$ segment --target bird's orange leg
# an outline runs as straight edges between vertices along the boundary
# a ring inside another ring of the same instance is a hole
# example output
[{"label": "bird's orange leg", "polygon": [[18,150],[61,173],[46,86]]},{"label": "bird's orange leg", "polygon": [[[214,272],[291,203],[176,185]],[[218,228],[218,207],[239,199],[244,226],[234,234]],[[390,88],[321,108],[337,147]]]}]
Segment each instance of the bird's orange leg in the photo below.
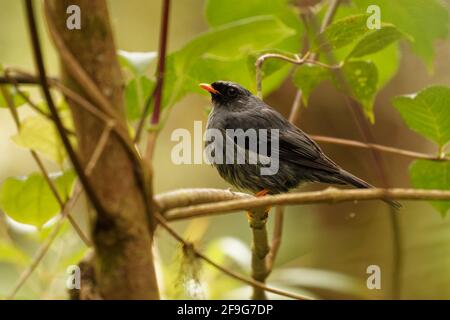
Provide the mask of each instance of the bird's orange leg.
[{"label": "bird's orange leg", "polygon": [[[270,191],[267,189],[262,189],[262,190],[256,193],[255,192],[255,197],[263,197],[267,195]],[[253,213],[251,211],[247,211],[247,217],[249,221],[252,219],[253,219]],[[270,211],[272,206],[270,206],[266,208],[265,211],[267,214],[268,217],[268,212]]]}]

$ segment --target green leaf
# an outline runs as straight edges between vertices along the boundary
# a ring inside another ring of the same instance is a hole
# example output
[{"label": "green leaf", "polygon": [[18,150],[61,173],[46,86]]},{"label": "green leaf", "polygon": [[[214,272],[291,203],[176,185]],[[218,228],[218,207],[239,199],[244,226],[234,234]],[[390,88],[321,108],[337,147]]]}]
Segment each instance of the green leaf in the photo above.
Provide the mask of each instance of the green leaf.
[{"label": "green leaf", "polygon": [[354,15],[344,18],[333,23],[326,28],[325,31],[318,35],[313,45],[313,51],[328,51],[340,48],[350,44],[356,39],[361,37],[366,33],[370,31],[367,27],[366,22],[369,15],[364,14],[360,15]]},{"label": "green leaf", "polygon": [[127,118],[132,121],[140,118],[145,101],[152,92],[155,85],[154,81],[143,75],[141,75],[129,81],[126,86],[125,91],[125,99]]},{"label": "green leaf", "polygon": [[[429,189],[450,190],[450,162],[441,162],[425,160],[416,160],[411,165],[409,169],[410,178],[412,183],[415,188],[425,189]],[[440,212],[442,216],[445,216],[450,207],[450,201],[430,201],[433,207]]]},{"label": "green leaf", "polygon": [[285,38],[295,33],[295,30],[287,26],[280,20],[272,16],[263,16],[240,20],[211,30],[198,37],[192,41],[178,53],[183,63],[188,63],[190,59],[196,58],[205,54],[218,58],[227,59],[233,59],[247,55],[250,51],[256,51],[265,49]]},{"label": "green leaf", "polygon": [[333,81],[335,85],[338,89],[348,93],[363,106],[364,111],[366,115],[372,123],[374,122],[373,107],[374,98],[377,90],[378,76],[378,72],[376,67],[372,62],[364,61],[351,61],[344,64],[342,68],[342,72],[345,82],[345,86],[343,85],[341,80],[334,76]]},{"label": "green leaf", "polygon": [[394,98],[393,103],[396,108],[410,129],[420,134],[437,143],[441,148],[450,141],[450,88],[441,86],[433,86],[420,91],[416,96],[401,96]]},{"label": "green leaf", "polygon": [[354,58],[365,56],[379,51],[383,49],[394,42],[402,38],[403,34],[393,25],[384,25],[381,29],[373,31],[367,34],[361,39],[359,41],[347,58],[353,57]]},{"label": "green leaf", "polygon": [[25,119],[23,122],[19,133],[12,137],[13,142],[19,146],[31,149],[42,154],[49,159],[59,164],[62,164],[66,158],[65,150],[53,124],[51,121],[41,116],[33,116]]},{"label": "green leaf", "polygon": [[152,62],[156,59],[158,53],[154,52],[130,52],[122,50],[118,50],[117,52],[121,66],[129,70],[136,76],[144,74]]},{"label": "green leaf", "polygon": [[[168,57],[167,66],[167,87],[165,87],[165,96],[163,101],[164,105],[172,105],[177,101],[185,94],[190,91],[198,92],[197,87],[198,81],[205,82],[208,80],[198,79],[199,75],[213,72],[204,62],[221,64],[231,66],[232,64],[234,71],[239,67],[243,67],[246,73],[246,57],[253,52],[264,50],[272,47],[296,33],[296,31],[286,25],[277,18],[270,16],[262,16],[241,20],[218,27],[207,32],[194,39],[183,48]],[[214,79],[215,80],[224,79],[224,75]],[[235,78],[230,80],[237,81]]]},{"label": "green leaf", "polygon": [[294,83],[298,88],[302,90],[302,98],[305,105],[307,105],[310,96],[314,88],[324,81],[331,78],[330,72],[326,69],[316,65],[306,64],[299,67],[294,73],[293,78]]},{"label": "green leaf", "polygon": [[29,263],[29,259],[27,255],[18,248],[12,244],[1,242],[0,245],[0,262],[5,263],[17,264],[23,266]]},{"label": "green leaf", "polygon": [[[26,178],[9,178],[5,180],[0,191],[0,205],[2,210],[12,219],[21,223],[33,225],[39,228],[60,211],[60,206],[47,183],[42,175],[38,173],[34,173]],[[72,189],[75,176],[71,171],[51,177],[54,181],[63,200],[67,198]]]},{"label": "green leaf", "polygon": [[244,0],[246,1],[238,0],[207,0],[205,8],[205,14],[207,21],[210,26],[214,27],[242,19],[256,16],[269,15],[273,15],[286,9],[288,2],[287,0]]},{"label": "green leaf", "polygon": [[414,40],[411,44],[412,50],[426,62],[431,68],[434,55],[434,44],[437,39],[446,39],[448,35],[449,16],[447,7],[439,0],[367,0],[355,0],[353,1],[360,9],[365,11],[369,5],[378,5],[381,10],[381,19],[385,22],[393,23],[398,29],[404,33],[412,36]]},{"label": "green leaf", "polygon": [[73,192],[75,180],[76,178],[76,174],[74,170],[70,169],[71,170],[64,171],[62,174],[60,173],[53,175],[53,179],[59,194],[62,200],[65,201],[69,199]]},{"label": "green leaf", "polygon": [[[364,56],[364,60],[374,63],[378,71],[378,76],[377,91],[383,88],[393,77],[398,72],[400,57],[400,52],[398,42],[394,42],[383,49],[377,52]],[[354,6],[340,6],[336,14],[336,20],[341,19],[347,16],[361,14],[365,14],[367,7],[363,8],[358,8]],[[347,59],[349,55],[362,37],[355,37],[354,41],[349,45],[332,52],[336,60],[337,61],[343,61]],[[382,22],[381,26],[383,27],[389,24],[387,24]],[[374,31],[368,30],[368,34]]]},{"label": "green leaf", "polygon": [[[27,102],[17,91],[14,86],[6,85],[4,85],[4,87],[11,97],[14,105],[15,107],[19,107],[27,103]],[[8,108],[8,104],[4,96],[0,90],[0,108]],[[29,92],[24,92],[25,96],[29,96]]]}]

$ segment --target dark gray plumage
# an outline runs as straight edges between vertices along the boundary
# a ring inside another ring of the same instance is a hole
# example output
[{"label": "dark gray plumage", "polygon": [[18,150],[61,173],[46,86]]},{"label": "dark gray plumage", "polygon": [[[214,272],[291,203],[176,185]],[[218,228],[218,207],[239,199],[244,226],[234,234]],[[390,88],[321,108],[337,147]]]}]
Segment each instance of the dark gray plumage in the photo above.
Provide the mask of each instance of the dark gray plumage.
[{"label": "dark gray plumage", "polygon": [[[344,184],[353,186],[357,188],[372,188],[370,184],[342,169],[323,153],[321,149],[308,135],[285,119],[282,115],[237,83],[222,81],[217,81],[210,85],[201,85],[201,87],[210,92],[212,97],[213,109],[208,118],[207,129],[218,129],[224,134],[227,129],[241,129],[245,131],[249,129],[279,129],[279,171],[274,175],[260,175],[261,163],[253,164],[214,164],[222,178],[238,188],[258,192],[264,189],[273,194],[286,192],[304,182],[316,182],[334,184]],[[391,206],[400,207],[400,203],[390,200],[386,200]],[[249,152],[258,152],[258,150],[251,150],[245,149],[248,158]],[[217,143],[214,141],[206,143],[207,148],[210,143]],[[269,146],[271,142],[269,134],[268,139]]]}]

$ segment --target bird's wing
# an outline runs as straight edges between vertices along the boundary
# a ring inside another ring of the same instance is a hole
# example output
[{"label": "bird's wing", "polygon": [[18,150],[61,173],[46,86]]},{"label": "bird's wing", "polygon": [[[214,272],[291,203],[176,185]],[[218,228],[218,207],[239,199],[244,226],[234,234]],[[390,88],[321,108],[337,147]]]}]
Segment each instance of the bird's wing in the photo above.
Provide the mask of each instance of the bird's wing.
[{"label": "bird's wing", "polygon": [[326,156],[315,142],[302,131],[286,120],[280,113],[268,106],[258,110],[258,113],[253,110],[237,113],[232,113],[228,114],[223,124],[226,129],[240,129],[244,130],[253,129],[279,129],[279,155],[280,159],[284,160],[303,167],[308,168],[326,171],[332,173],[338,173],[340,168],[330,159]]}]

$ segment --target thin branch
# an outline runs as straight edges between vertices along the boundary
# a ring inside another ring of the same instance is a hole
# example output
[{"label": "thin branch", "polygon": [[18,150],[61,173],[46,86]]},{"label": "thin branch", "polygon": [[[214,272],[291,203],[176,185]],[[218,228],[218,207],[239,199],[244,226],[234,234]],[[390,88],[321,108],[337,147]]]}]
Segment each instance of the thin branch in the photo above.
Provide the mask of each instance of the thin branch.
[{"label": "thin branch", "polygon": [[[18,78],[23,77],[21,76],[15,77],[9,74],[15,69],[10,68],[6,68],[4,69],[5,79],[6,79],[13,85],[16,91],[34,111],[43,116],[49,120],[53,121],[52,115],[45,112],[45,111],[40,108],[21,90],[19,86]],[[75,135],[75,132],[67,128],[64,128],[64,129],[66,133],[71,135]],[[27,78],[27,76],[24,77]]]},{"label": "thin branch", "polygon": [[155,217],[163,228],[175,239],[183,245],[183,249],[191,252],[197,257],[201,259],[218,270],[231,277],[237,280],[248,284],[254,287],[257,287],[264,291],[270,292],[278,295],[288,297],[293,299],[302,300],[311,300],[310,298],[293,293],[288,292],[275,288],[269,287],[263,283],[259,282],[235,272],[228,269],[216,263],[197,249],[193,244],[188,242],[181,237],[175,230],[168,225],[167,221],[160,213],[156,212]]},{"label": "thin branch", "polygon": [[330,0],[330,3],[328,8],[322,21],[321,28],[320,26],[320,31],[321,33],[324,32],[327,27],[332,21],[334,17],[341,2],[341,0]]},{"label": "thin branch", "polygon": [[170,7],[171,0],[163,0],[162,12],[162,16],[160,28],[159,46],[158,55],[158,62],[156,76],[157,81],[156,83],[154,99],[154,108],[151,120],[151,124],[154,125],[158,124],[160,115],[160,111],[162,102],[163,94],[164,80],[165,72],[166,56],[168,35]]},{"label": "thin branch", "polygon": [[[147,140],[146,153],[144,159],[149,167],[151,163],[153,157],[158,131],[157,125],[159,124],[163,98],[163,93],[166,62],[166,57],[168,37],[169,33],[168,28],[169,28],[170,6],[171,0],[163,0],[159,40],[158,61],[156,75],[156,82],[154,94],[154,107],[150,122],[151,126],[157,129],[149,131]],[[136,141],[138,141],[140,137],[136,137]]]},{"label": "thin branch", "polygon": [[77,155],[74,150],[67,135],[65,133],[63,124],[57,110],[50,92],[41,50],[39,37],[37,29],[32,0],[24,0],[25,4],[29,30],[31,38],[35,62],[36,66],[38,70],[41,87],[54,122],[63,144],[82,185],[85,190],[87,195],[95,209],[99,212],[106,212],[89,180],[86,176]]},{"label": "thin branch", "polygon": [[[83,191],[83,190],[78,182],[75,186],[74,191],[72,196],[63,208],[62,214],[43,244],[36,253],[31,263],[21,274],[16,284],[7,298],[9,300],[13,299],[17,293],[29,278],[42,260],[50,248],[53,242],[56,238],[63,225],[65,218],[70,216],[72,210]],[[88,163],[85,170],[85,174],[89,176],[97,163],[100,156],[105,148],[112,127],[107,126],[104,130]]]},{"label": "thin branch", "polygon": [[[240,199],[223,201],[209,204],[201,204],[167,210],[164,214],[168,221],[174,221],[208,216],[212,216],[221,214],[266,207],[274,205],[294,205],[307,204],[330,203],[336,203],[350,201],[358,201],[381,200],[387,198],[395,200],[409,200],[413,201],[432,200],[450,200],[450,191],[442,190],[408,189],[397,188],[385,189],[381,188],[359,189],[338,189],[331,187],[321,191],[290,193],[275,195],[271,195],[258,198],[252,197]],[[195,192],[195,188],[191,191]]]},{"label": "thin branch", "polygon": [[450,157],[442,154],[437,156],[430,154],[419,152],[402,149],[394,147],[391,147],[373,143],[369,143],[353,140],[332,137],[317,135],[310,135],[315,141],[339,145],[353,147],[367,149],[376,149],[376,150],[388,153],[395,154],[415,159],[422,159],[436,161],[450,161]]},{"label": "thin branch", "polygon": [[311,64],[320,66],[329,69],[338,69],[342,67],[342,63],[334,65],[329,65],[313,59],[309,59],[310,53],[311,52],[307,52],[303,57],[296,55],[294,57],[290,57],[282,54],[276,53],[267,53],[262,55],[255,61],[256,73],[257,96],[262,99],[262,67],[264,62],[269,59],[276,59],[285,61],[296,65]]},{"label": "thin branch", "polygon": [[[61,213],[63,212],[65,205],[64,201],[61,198],[54,182],[50,179],[49,174],[38,154],[34,150],[30,149],[30,153],[35,161],[44,177],[45,180],[51,191],[58,203],[61,209]],[[16,127],[19,132],[22,126],[21,120],[12,100],[12,98],[3,85],[0,85],[0,88],[5,99],[7,103],[8,108],[14,120]],[[68,215],[68,219],[71,224],[81,239],[88,247],[91,246],[91,242],[78,225],[71,215]]]},{"label": "thin branch", "polygon": [[143,110],[137,126],[136,131],[134,138],[134,143],[139,143],[140,140],[142,135],[142,131],[144,127],[145,123],[145,121],[150,110],[151,103],[154,97],[156,86],[149,95],[146,100],[144,106],[142,110]]}]

